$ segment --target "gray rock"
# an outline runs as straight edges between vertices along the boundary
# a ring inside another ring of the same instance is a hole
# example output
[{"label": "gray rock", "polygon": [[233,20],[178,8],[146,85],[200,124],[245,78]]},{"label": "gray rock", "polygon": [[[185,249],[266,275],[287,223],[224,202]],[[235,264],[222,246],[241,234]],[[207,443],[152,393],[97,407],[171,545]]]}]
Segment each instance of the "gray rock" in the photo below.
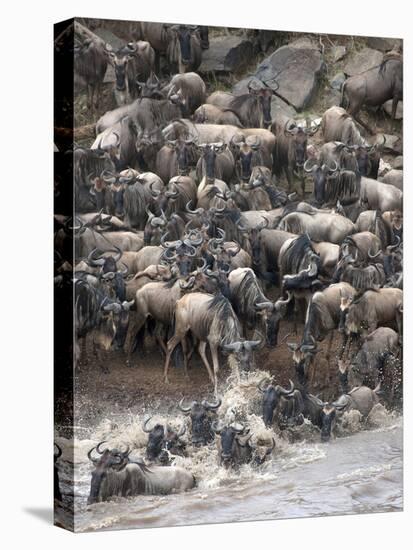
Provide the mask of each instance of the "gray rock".
[{"label": "gray rock", "polygon": [[346,56],[347,52],[347,48],[344,46],[334,46],[331,51],[332,59],[333,57],[333,62],[336,62],[342,59]]},{"label": "gray rock", "polygon": [[368,37],[366,40],[367,45],[371,48],[384,52],[392,50],[395,45],[398,46],[402,44],[402,40],[394,38],[374,37]]},{"label": "gray rock", "polygon": [[109,30],[105,28],[98,28],[96,29],[95,29],[94,33],[98,36],[106,43],[110,44],[115,51],[125,45],[125,41],[121,39],[114,34]]},{"label": "gray rock", "polygon": [[394,135],[384,134],[386,139],[385,144],[383,150],[386,153],[391,153],[400,155],[403,151],[403,145],[401,137]]},{"label": "gray rock", "polygon": [[301,48],[309,49],[320,50],[320,47],[318,43],[314,41],[307,37],[301,37],[288,44],[289,47],[303,49]]},{"label": "gray rock", "polygon": [[247,65],[251,63],[253,55],[253,42],[241,36],[229,35],[231,36],[218,36],[210,39],[210,45],[209,49],[203,51],[203,57],[201,65],[198,70],[200,73],[217,72],[238,72],[244,69]]},{"label": "gray rock", "polygon": [[303,110],[310,106],[315,96],[318,86],[320,78],[325,68],[324,62],[321,54],[318,50],[309,48],[302,48],[287,46],[282,46],[262,62],[258,67],[255,76],[267,83],[267,85],[276,89],[275,80],[278,84],[277,95],[291,105],[297,110]]},{"label": "gray rock", "polygon": [[382,61],[383,57],[382,53],[376,50],[366,47],[361,50],[353,54],[346,64],[344,68],[344,73],[349,76],[362,73],[374,67],[379,65]]},{"label": "gray rock", "polygon": [[[399,101],[397,106],[395,120],[399,120],[403,119],[403,101]],[[384,110],[390,117],[392,113],[392,100],[387,100],[383,105]]]},{"label": "gray rock", "polygon": [[345,73],[341,71],[336,74],[329,82],[330,86],[332,89],[340,91],[342,86],[342,85],[346,79]]},{"label": "gray rock", "polygon": [[396,169],[400,170],[403,169],[403,156],[400,155],[395,158],[393,164],[393,168]]}]

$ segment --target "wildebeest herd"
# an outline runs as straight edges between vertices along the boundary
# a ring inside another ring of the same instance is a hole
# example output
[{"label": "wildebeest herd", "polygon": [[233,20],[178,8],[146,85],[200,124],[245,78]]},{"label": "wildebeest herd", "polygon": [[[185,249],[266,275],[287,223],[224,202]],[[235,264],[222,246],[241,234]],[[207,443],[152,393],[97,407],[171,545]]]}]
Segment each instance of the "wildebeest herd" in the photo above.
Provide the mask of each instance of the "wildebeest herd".
[{"label": "wildebeest herd", "polygon": [[[367,140],[360,126],[360,109],[393,100],[393,118],[402,95],[402,59],[400,53],[385,56],[381,65],[346,80],[342,87],[342,105],[330,107],[320,117],[295,120],[271,108],[278,87],[252,78],[244,95],[213,89],[196,71],[209,44],[207,27],[138,23],[130,40],[117,50],[92,35],[75,38],[74,66],[87,91],[87,105],[96,119],[96,136],[90,147],[73,144],[74,216],[55,215],[55,283],[57,304],[68,290],[74,293],[75,336],[74,354],[76,370],[86,367],[86,341],[93,347],[93,367],[107,373],[111,368],[108,354],[125,351],[131,377],[139,376],[139,356],[148,337],[157,341],[159,362],[153,368],[163,365],[165,385],[174,374],[171,364],[187,373],[192,355],[198,352],[214,389],[215,401],[180,401],[178,409],[191,417],[191,449],[218,441],[222,465],[262,464],[274,449],[274,440],[262,457],[255,452],[248,426],[238,422],[227,423],[219,414],[221,403],[219,373],[223,355],[229,358],[239,377],[260,367],[255,358],[262,348],[282,346],[278,338],[280,325],[293,321],[298,341],[288,343],[292,359],[290,387],[284,388],[277,380],[263,379],[256,389],[262,394],[262,416],[265,426],[279,429],[300,425],[307,419],[320,429],[322,442],[329,439],[342,412],[357,409],[365,419],[380,397],[389,408],[401,402],[403,292],[403,230],[402,179],[396,175],[381,182],[380,169],[386,138],[382,135]],[[106,448],[103,441],[87,454],[94,466],[88,503],[99,502],[115,495],[162,494],[191,489],[196,481],[187,470],[171,465],[171,456],[190,453],[182,439],[186,427],[176,430],[146,418],[142,429],[148,433],[147,464],[129,457],[132,451]],[[327,338],[327,361],[335,363],[335,379],[327,382],[341,388],[341,394],[327,402],[310,393],[317,368],[317,354]],[[117,108],[104,113],[99,110],[102,84],[108,65],[115,69],[113,93]],[[56,499],[61,499],[57,472],[55,468]]]}]

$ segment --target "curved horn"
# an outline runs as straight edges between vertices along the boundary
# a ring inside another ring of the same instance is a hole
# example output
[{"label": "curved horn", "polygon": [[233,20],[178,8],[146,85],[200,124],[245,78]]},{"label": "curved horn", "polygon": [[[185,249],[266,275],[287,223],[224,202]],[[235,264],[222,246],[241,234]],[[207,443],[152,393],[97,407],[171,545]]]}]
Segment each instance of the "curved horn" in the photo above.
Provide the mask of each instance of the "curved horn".
[{"label": "curved horn", "polygon": [[381,253],[381,250],[379,250],[376,254],[372,254],[371,251],[371,249],[368,250],[368,255],[370,259],[374,259],[378,257]]},{"label": "curved horn", "polygon": [[203,402],[204,407],[210,410],[216,410],[220,407],[222,403],[222,399],[219,397],[218,397],[216,402],[215,403],[211,403],[205,400]]},{"label": "curved horn", "polygon": [[94,447],[88,451],[87,455],[90,461],[94,464],[95,464],[100,460],[92,457],[92,452],[97,448],[95,447]]},{"label": "curved horn", "polygon": [[399,236],[397,235],[396,234],[397,243],[394,245],[390,245],[386,247],[386,250],[390,252],[393,250],[394,250],[400,246],[401,240]]},{"label": "curved horn", "polygon": [[196,402],[194,400],[192,403],[189,407],[184,407],[183,403],[185,399],[185,397],[183,397],[179,403],[178,406],[181,411],[185,413],[189,413],[191,411],[192,407]]},{"label": "curved horn", "polygon": [[314,170],[312,169],[316,167],[318,168],[320,166],[316,163],[313,163],[311,167],[309,167],[309,163],[311,162],[311,159],[307,159],[304,164],[303,168],[305,172],[310,173]]},{"label": "curved horn", "polygon": [[142,426],[142,430],[146,433],[150,433],[151,431],[151,429],[149,429],[146,427],[148,422],[151,420],[152,416],[150,416],[143,422]]},{"label": "curved horn", "polygon": [[282,395],[290,395],[295,391],[295,387],[294,384],[290,378],[289,383],[290,383],[290,387],[289,389],[285,389],[281,386],[278,386],[279,390]]},{"label": "curved horn", "polygon": [[95,259],[94,255],[95,257],[96,252],[100,252],[100,255],[102,255],[101,251],[99,249],[95,248],[89,253],[89,254],[86,261],[87,264],[93,267],[98,267],[103,266],[105,262],[105,258],[100,257]]},{"label": "curved horn", "polygon": [[100,454],[102,455],[104,452],[104,450],[101,451],[99,447],[108,441],[101,441],[96,447],[96,451]]},{"label": "curved horn", "polygon": [[149,186],[150,193],[151,193],[154,198],[160,197],[158,196],[161,195],[161,191],[159,190],[153,189],[153,184],[154,186],[155,182],[151,182]]}]

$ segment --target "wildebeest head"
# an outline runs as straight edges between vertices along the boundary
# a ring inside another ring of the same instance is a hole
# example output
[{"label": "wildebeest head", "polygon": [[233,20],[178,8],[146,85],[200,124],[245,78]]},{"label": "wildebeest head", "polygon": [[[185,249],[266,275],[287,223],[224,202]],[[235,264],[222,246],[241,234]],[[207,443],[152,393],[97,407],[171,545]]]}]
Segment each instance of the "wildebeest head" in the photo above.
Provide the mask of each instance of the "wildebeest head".
[{"label": "wildebeest head", "polygon": [[275,386],[271,384],[265,387],[268,381],[264,378],[258,385],[259,392],[263,393],[263,400],[262,404],[263,408],[263,418],[264,422],[267,427],[271,426],[273,421],[274,412],[280,400],[281,396],[289,396],[293,394],[295,390],[293,382],[290,379],[290,389],[284,389],[282,386],[278,385]]},{"label": "wildebeest head", "polygon": [[161,209],[161,216],[155,216],[151,211],[147,210],[148,218],[144,230],[144,246],[153,245],[159,245],[166,226],[168,221],[163,210]]},{"label": "wildebeest head", "polygon": [[198,147],[205,165],[205,171],[207,180],[215,180],[215,164],[217,155],[221,154],[226,150],[227,146],[224,142],[218,142],[214,143],[199,144]]},{"label": "wildebeest head", "polygon": [[116,86],[117,90],[122,91],[126,90],[126,82],[127,66],[129,61],[133,58],[136,51],[136,46],[132,43],[130,43],[125,46],[119,49],[115,52],[110,44],[106,44],[105,49],[106,53],[110,62],[113,66],[115,71],[115,78]]},{"label": "wildebeest head", "polygon": [[[215,421],[212,425],[213,431],[220,436],[220,463],[226,467],[233,465],[237,457],[237,445],[244,447],[249,446],[248,440],[251,436],[249,435],[249,429],[240,423],[234,423],[228,426],[223,426],[219,423]],[[240,436],[248,436],[242,440]]]},{"label": "wildebeest head", "polygon": [[271,103],[272,97],[275,93],[279,86],[275,80],[272,81],[275,88],[270,88],[262,81],[258,86],[256,79],[252,79],[248,84],[248,92],[253,95],[258,97],[262,111],[263,115],[263,121],[264,127],[270,126],[272,122],[271,111]]},{"label": "wildebeest head", "polygon": [[262,161],[260,153],[261,141],[258,136],[250,136],[245,139],[243,135],[234,135],[230,143],[230,148],[235,160],[237,169],[237,174],[242,181],[249,181],[252,171],[253,165],[262,165]]},{"label": "wildebeest head", "polygon": [[300,343],[287,343],[288,347],[293,353],[293,359],[298,377],[301,383],[305,386],[307,381],[307,376],[308,370],[313,360],[316,353],[321,350],[317,349],[317,344],[313,336],[309,335],[308,341],[304,341]]},{"label": "wildebeest head", "polygon": [[261,346],[263,342],[263,338],[257,340],[242,340],[235,342],[227,344],[222,344],[221,348],[223,352],[233,356],[237,363],[238,367],[241,372],[249,372],[253,365],[253,354],[255,350]]},{"label": "wildebeest head", "polygon": [[142,428],[144,432],[149,434],[148,439],[146,450],[146,455],[147,459],[152,461],[156,459],[162,450],[164,438],[164,426],[161,424],[156,424],[153,428],[149,429],[147,425],[151,417],[149,417],[143,422]]},{"label": "wildebeest head", "polygon": [[318,205],[324,204],[325,200],[325,193],[326,185],[329,173],[332,173],[336,171],[338,167],[337,161],[334,161],[335,165],[331,167],[324,163],[321,166],[312,160],[308,159],[304,162],[303,168],[307,173],[311,173],[313,177],[314,187],[314,197]]},{"label": "wildebeest head", "polygon": [[180,48],[180,53],[181,61],[183,65],[189,65],[191,61],[191,40],[192,36],[196,36],[195,32],[198,31],[198,27],[192,26],[179,25],[176,31],[179,42]]},{"label": "wildebeest head", "polygon": [[288,290],[287,293],[287,299],[279,298],[275,303],[271,302],[262,302],[255,304],[256,311],[260,313],[266,328],[266,337],[267,343],[271,346],[275,346],[277,343],[280,321],[284,318],[287,312],[287,308],[293,296]]},{"label": "wildebeest head", "polygon": [[320,417],[321,441],[326,442],[330,440],[333,429],[334,430],[336,419],[336,408],[332,405],[328,403],[325,403],[321,411]]},{"label": "wildebeest head", "polygon": [[129,322],[129,313],[130,309],[134,303],[134,300],[130,301],[124,301],[121,303],[109,299],[101,306],[101,322],[99,328],[99,338],[101,346],[108,351],[113,344],[118,349],[122,348],[126,339]]},{"label": "wildebeest head", "polygon": [[139,96],[142,98],[156,99],[158,100],[165,99],[165,95],[162,89],[162,84],[158,78],[153,72],[145,82],[136,79],[136,84]]},{"label": "wildebeest head", "polygon": [[290,139],[289,155],[290,159],[294,166],[300,170],[302,169],[307,158],[307,146],[308,136],[314,135],[318,130],[320,126],[316,125],[299,126],[293,121],[287,120],[284,127],[284,135]]},{"label": "wildebeest head", "polygon": [[211,403],[206,400],[199,402],[194,400],[190,406],[184,406],[184,397],[178,405],[180,410],[186,414],[190,414],[192,435],[191,436],[192,444],[195,446],[205,445],[211,442],[214,438],[214,434],[211,427],[213,416],[222,403],[220,397],[216,402]]},{"label": "wildebeest head", "polygon": [[[92,504],[100,501],[100,492],[102,483],[105,479],[109,470],[120,471],[128,464],[130,451],[129,448],[123,452],[116,449],[111,450],[107,449],[101,450],[101,446],[106,442],[103,441],[89,451],[88,456],[89,460],[94,464],[95,468],[92,474],[91,485],[88,500],[88,504]],[[95,451],[101,456],[99,458],[93,457],[92,453]]]},{"label": "wildebeest head", "polygon": [[184,139],[182,138],[174,140],[166,140],[166,145],[174,150],[176,156],[176,160],[178,168],[178,175],[188,175],[190,167],[194,161],[194,145],[195,139],[191,137],[188,139]]},{"label": "wildebeest head", "polygon": [[320,264],[320,257],[315,253],[311,253],[308,258],[308,267],[300,270],[297,274],[288,274],[283,276],[282,287],[285,291],[311,288],[313,290],[319,287],[318,281],[316,279]]}]

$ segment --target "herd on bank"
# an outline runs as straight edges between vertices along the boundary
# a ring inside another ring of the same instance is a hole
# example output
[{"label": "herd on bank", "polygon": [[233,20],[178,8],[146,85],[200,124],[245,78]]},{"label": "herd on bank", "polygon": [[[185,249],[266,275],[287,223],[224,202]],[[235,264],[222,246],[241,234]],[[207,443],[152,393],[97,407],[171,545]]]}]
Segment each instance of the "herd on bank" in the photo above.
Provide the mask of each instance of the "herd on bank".
[{"label": "herd on bank", "polygon": [[[357,409],[365,419],[381,395],[388,407],[397,405],[401,400],[403,284],[402,267],[403,254],[402,171],[393,169],[381,177],[380,165],[385,136],[367,140],[360,131],[361,109],[393,100],[393,119],[402,93],[402,56],[397,50],[386,54],[380,66],[350,78],[343,85],[341,106],[330,107],[319,119],[293,120],[278,111],[273,117],[270,102],[278,87],[251,78],[246,93],[238,96],[218,90],[208,95],[206,83],[196,72],[208,42],[208,28],[141,23],[131,41],[116,51],[96,38],[79,35],[74,48],[75,70],[86,86],[88,106],[96,115],[96,139],[90,148],[74,145],[73,160],[76,214],[71,218],[55,214],[55,280],[57,308],[74,289],[76,341],[74,353],[78,369],[86,363],[85,341],[92,343],[96,364],[106,373],[110,367],[108,352],[117,353],[124,348],[131,371],[138,369],[146,335],[157,341],[167,384],[171,362],[187,371],[191,355],[198,351],[215,391],[215,402],[179,403],[180,411],[191,416],[191,447],[219,442],[221,464],[235,467],[245,463],[261,464],[273,452],[273,443],[261,457],[251,443],[248,426],[238,423],[226,424],[219,416],[218,376],[222,354],[229,356],[240,372],[255,370],[254,356],[264,345],[277,347],[279,327],[288,319],[303,327],[298,342],[287,342],[292,354],[291,384],[287,389],[272,380],[261,381],[256,390],[262,393],[262,416],[266,427],[299,425],[306,418],[319,428],[323,442],[330,438],[336,419],[346,410]],[[148,434],[147,463],[131,460],[129,450],[103,448],[103,441],[87,454],[94,466],[89,503],[105,500],[115,495],[162,494],[191,489],[196,481],[187,470],[169,464],[172,455],[187,454],[182,432],[160,424],[150,427],[148,418],[142,427]],[[342,394],[334,402],[325,402],[309,392],[316,372],[320,341],[328,339],[327,360],[333,359]],[[98,117],[101,88],[108,63],[115,68],[114,98],[118,107]],[[58,447],[55,456],[55,497],[61,501],[57,465],[61,451]],[[340,346],[332,356],[333,337],[341,334]],[[312,181],[312,193],[305,195],[305,182]],[[278,299],[270,298],[278,288]]]}]

